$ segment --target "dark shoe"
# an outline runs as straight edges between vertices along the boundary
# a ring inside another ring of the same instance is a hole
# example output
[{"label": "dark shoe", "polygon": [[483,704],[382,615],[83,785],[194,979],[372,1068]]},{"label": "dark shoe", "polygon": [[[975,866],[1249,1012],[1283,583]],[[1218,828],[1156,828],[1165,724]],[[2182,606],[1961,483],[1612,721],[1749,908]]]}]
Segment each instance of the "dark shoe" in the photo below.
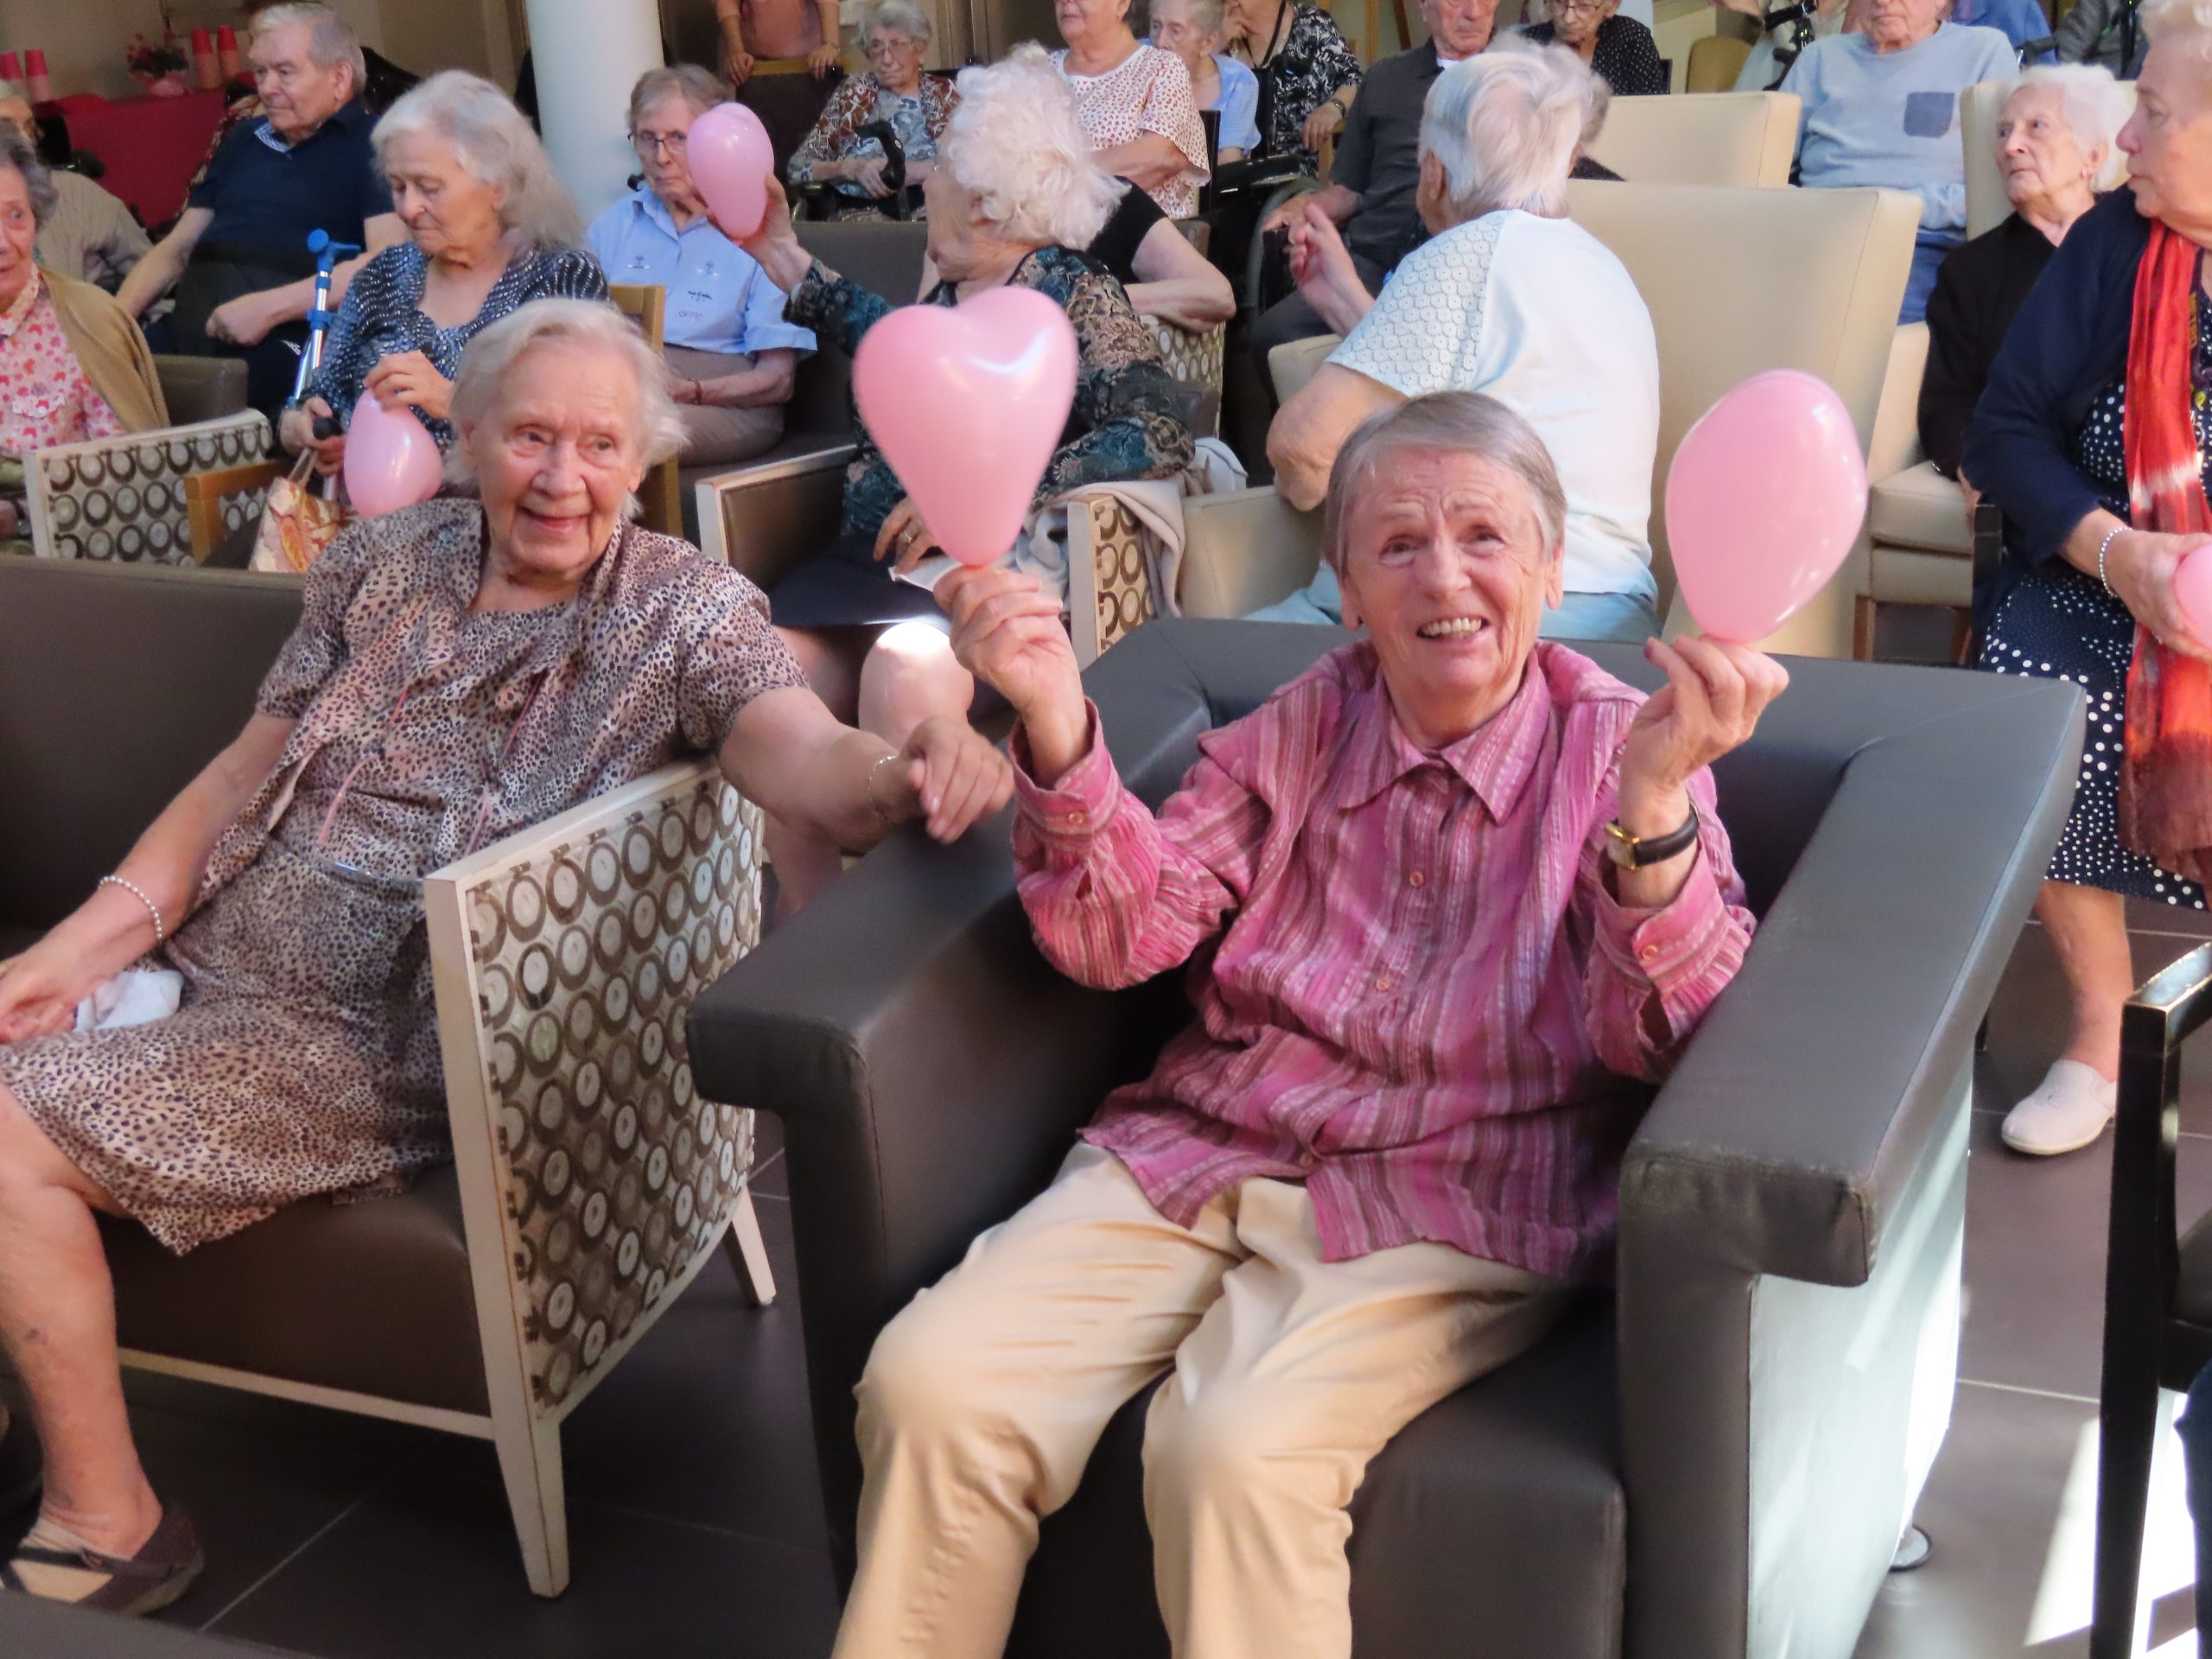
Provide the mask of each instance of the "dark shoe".
[{"label": "dark shoe", "polygon": [[33,1504],[41,1494],[42,1480],[42,1459],[37,1438],[28,1424],[12,1423],[6,1406],[0,1404],[0,1520],[5,1520]]},{"label": "dark shoe", "polygon": [[190,1520],[173,1503],[166,1507],[155,1533],[130,1560],[121,1560],[86,1548],[49,1548],[25,1541],[0,1567],[0,1588],[128,1617],[146,1616],[168,1606],[183,1594],[204,1567],[204,1557]]}]

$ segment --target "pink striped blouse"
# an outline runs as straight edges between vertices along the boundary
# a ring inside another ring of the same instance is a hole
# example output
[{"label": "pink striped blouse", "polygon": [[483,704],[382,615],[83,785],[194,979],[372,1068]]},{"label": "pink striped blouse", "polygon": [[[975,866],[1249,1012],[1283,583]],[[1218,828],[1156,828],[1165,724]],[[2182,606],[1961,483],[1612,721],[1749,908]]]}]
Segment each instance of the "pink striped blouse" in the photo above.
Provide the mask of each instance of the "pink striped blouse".
[{"label": "pink striped blouse", "polygon": [[1088,753],[1049,791],[1020,769],[1014,842],[1023,899],[1042,950],[1062,971],[1090,986],[1125,987],[1187,962],[1199,1018],[1168,1045],[1148,1079],[1112,1094],[1084,1137],[1122,1157],[1156,1209],[1186,1225],[1212,1197],[1254,1177],[1305,1181],[1332,1261],[1426,1239],[1558,1279],[1600,1279],[1610,1268],[1620,1154],[1642,1105],[1630,1078],[1658,1081],[1742,961],[1753,928],[1706,773],[1692,785],[1705,826],[1687,885],[1664,909],[1643,912],[1618,904],[1604,880],[1603,827],[1615,812],[1618,754],[1643,696],[1570,650],[1540,643],[1515,699],[1476,733],[1435,755],[1415,749],[1395,719],[1368,645],[1338,651],[1244,719],[1202,738],[1200,760],[1156,817],[1122,787],[1094,726]]}]

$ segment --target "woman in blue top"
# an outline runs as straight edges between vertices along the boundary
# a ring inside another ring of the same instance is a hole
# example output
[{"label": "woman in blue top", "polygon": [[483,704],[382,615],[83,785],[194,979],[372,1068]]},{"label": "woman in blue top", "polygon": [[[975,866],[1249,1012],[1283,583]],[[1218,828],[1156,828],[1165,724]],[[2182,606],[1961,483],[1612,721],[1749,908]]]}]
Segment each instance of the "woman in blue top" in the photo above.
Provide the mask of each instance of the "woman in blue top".
[{"label": "woman in blue top", "polygon": [[1152,0],[1150,32],[1153,45],[1181,58],[1191,77],[1194,99],[1202,111],[1219,111],[1217,163],[1233,162],[1258,151],[1262,144],[1258,126],[1259,81],[1252,68],[1225,54],[1226,25],[1223,0]]},{"label": "woman in blue top", "polygon": [[411,408],[443,451],[452,446],[451,398],[466,347],[485,328],[533,300],[554,296],[605,301],[608,289],[599,263],[581,247],[582,225],[537,137],[505,94],[473,73],[451,70],[431,77],[395,103],[376,126],[372,142],[410,239],[379,253],[356,273],[334,321],[306,403],[286,412],[280,434],[288,450],[313,449],[319,470],[334,474],[343,462],[344,433],[319,440],[312,435],[315,417],[333,415],[343,427],[365,391],[386,408]]}]

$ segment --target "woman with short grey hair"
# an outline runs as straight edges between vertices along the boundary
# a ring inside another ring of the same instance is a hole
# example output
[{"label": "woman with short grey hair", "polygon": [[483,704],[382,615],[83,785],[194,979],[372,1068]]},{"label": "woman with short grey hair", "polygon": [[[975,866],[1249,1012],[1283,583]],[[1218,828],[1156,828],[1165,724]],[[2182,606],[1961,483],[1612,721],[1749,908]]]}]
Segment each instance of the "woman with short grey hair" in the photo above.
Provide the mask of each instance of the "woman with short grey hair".
[{"label": "woman with short grey hair", "polygon": [[944,134],[959,100],[952,82],[944,76],[923,72],[933,31],[929,16],[911,0],[883,0],[869,10],[861,27],[861,43],[870,66],[868,73],[844,79],[789,164],[786,175],[793,184],[830,184],[836,199],[830,217],[881,217],[880,204],[893,194],[884,177],[887,154],[878,137],[863,135],[862,129],[880,124],[890,126],[905,158],[906,188],[919,190],[936,165]]},{"label": "woman with short grey hair", "polygon": [[372,143],[409,238],[370,259],[353,275],[305,403],[285,412],[280,434],[288,449],[315,451],[320,470],[334,474],[342,463],[346,427],[360,397],[370,394],[385,409],[409,408],[443,451],[452,445],[451,402],[463,354],[477,334],[531,301],[547,298],[607,299],[607,283],[597,260],[579,246],[582,227],[537,134],[504,92],[474,73],[448,70],[429,78],[397,101],[376,125]]},{"label": "woman with short grey hair", "polygon": [[[1542,620],[1548,639],[1635,640],[1659,631],[1648,530],[1659,418],[1658,356],[1649,314],[1626,270],[1609,250],[1567,216],[1567,181],[1605,86],[1568,47],[1508,40],[1446,70],[1430,88],[1421,124],[1417,202],[1430,238],[1405,258],[1379,297],[1368,294],[1333,224],[1317,211],[1293,227],[1293,265],[1302,292],[1343,342],[1276,418],[1268,439],[1281,493],[1302,508],[1319,505],[1339,449],[1365,419],[1413,398],[1442,391],[1484,391],[1525,417],[1544,441],[1567,489],[1562,595]],[[1337,622],[1343,603],[1333,571],[1323,569],[1306,590],[1258,614],[1266,620]]]}]

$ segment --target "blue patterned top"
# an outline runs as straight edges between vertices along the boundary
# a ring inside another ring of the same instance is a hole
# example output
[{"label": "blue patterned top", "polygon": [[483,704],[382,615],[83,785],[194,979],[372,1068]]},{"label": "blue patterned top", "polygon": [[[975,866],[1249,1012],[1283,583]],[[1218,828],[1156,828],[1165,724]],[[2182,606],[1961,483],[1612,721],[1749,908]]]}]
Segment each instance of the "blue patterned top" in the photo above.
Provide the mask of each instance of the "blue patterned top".
[{"label": "blue patterned top", "polygon": [[[379,253],[357,270],[330,329],[321,365],[308,392],[327,400],[341,424],[348,423],[369,373],[384,357],[419,350],[448,379],[457,379],[466,347],[478,334],[531,301],[546,298],[608,299],[607,283],[594,255],[579,248],[530,249],[516,251],[474,317],[452,328],[440,327],[421,311],[429,260],[412,242],[403,242]],[[455,435],[450,423],[415,410],[442,452],[450,448]]]}]

